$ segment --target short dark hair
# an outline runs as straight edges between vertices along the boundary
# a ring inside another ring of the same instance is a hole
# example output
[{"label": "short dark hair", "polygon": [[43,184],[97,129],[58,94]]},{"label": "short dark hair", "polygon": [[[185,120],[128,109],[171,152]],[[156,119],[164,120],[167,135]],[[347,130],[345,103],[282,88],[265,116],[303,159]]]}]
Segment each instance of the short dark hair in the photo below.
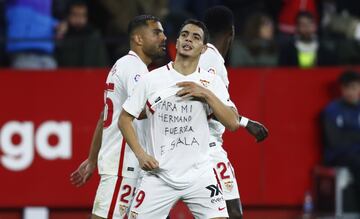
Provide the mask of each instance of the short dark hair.
[{"label": "short dark hair", "polygon": [[341,85],[346,86],[353,82],[360,82],[360,75],[359,73],[352,70],[348,70],[344,72],[339,76],[338,81]]},{"label": "short dark hair", "polygon": [[84,0],[76,0],[69,2],[69,4],[67,6],[66,10],[66,14],[69,15],[73,7],[78,6],[80,6],[88,8],[87,2]]},{"label": "short dark hair", "polygon": [[220,34],[227,33],[232,30],[232,28],[234,24],[234,17],[232,12],[228,7],[222,6],[215,6],[210,8],[205,11],[204,22],[209,31],[210,37],[214,37]]},{"label": "short dark hair", "polygon": [[195,25],[199,27],[203,30],[204,33],[203,42],[205,44],[209,43],[208,42],[209,37],[208,30],[204,23],[198,20],[194,19],[188,19],[181,25],[178,35],[179,38],[181,32],[184,27],[185,26],[189,24],[191,24]]},{"label": "short dark hair", "polygon": [[147,26],[148,24],[147,22],[149,21],[160,22],[160,19],[152,15],[140,15],[135,17],[129,22],[128,29],[128,35],[130,36],[134,31],[136,29],[143,26]]},{"label": "short dark hair", "polygon": [[311,12],[304,10],[300,11],[297,14],[295,19],[296,23],[297,25],[298,23],[300,18],[304,17],[314,21],[315,19],[314,15]]}]

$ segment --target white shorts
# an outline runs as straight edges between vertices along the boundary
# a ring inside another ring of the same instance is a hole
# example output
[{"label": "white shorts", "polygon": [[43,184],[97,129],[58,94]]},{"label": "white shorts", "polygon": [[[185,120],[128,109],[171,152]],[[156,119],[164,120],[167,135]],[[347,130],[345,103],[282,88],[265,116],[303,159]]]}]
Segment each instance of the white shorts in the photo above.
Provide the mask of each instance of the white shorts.
[{"label": "white shorts", "polygon": [[99,184],[93,206],[92,214],[96,215],[103,218],[110,218],[123,219],[127,214],[136,188],[137,182],[137,178],[132,178],[110,175],[101,175],[100,183]]},{"label": "white shorts", "polygon": [[152,218],[161,219],[165,219],[168,215],[171,209],[176,203],[178,200],[182,200],[188,207],[196,219],[212,218],[219,217],[228,217],[228,215],[225,201],[222,195],[222,192],[218,185],[214,172],[211,168],[208,172],[196,180],[193,185],[185,189],[176,189],[170,186],[157,176],[148,174],[143,177],[136,192],[130,211],[130,219],[148,219]]},{"label": "white shorts", "polygon": [[[223,192],[224,199],[227,200],[240,199],[240,196],[238,186],[235,175],[234,170],[229,160],[225,151],[221,148],[221,150],[215,153],[211,153],[213,163],[214,163],[216,171],[220,181]],[[215,146],[217,147],[221,147],[222,146],[220,145]]]}]

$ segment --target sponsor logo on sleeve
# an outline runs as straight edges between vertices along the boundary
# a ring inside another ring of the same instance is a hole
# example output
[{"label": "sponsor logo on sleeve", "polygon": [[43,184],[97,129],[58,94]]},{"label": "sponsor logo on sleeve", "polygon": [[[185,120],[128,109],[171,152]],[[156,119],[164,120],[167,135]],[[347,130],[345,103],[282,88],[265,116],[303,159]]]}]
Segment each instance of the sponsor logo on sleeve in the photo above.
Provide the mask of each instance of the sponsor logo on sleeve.
[{"label": "sponsor logo on sleeve", "polygon": [[138,82],[140,80],[141,76],[140,74],[136,74],[134,78],[135,82]]},{"label": "sponsor logo on sleeve", "polygon": [[208,72],[212,74],[216,74],[216,70],[214,68],[210,68],[209,67]]}]

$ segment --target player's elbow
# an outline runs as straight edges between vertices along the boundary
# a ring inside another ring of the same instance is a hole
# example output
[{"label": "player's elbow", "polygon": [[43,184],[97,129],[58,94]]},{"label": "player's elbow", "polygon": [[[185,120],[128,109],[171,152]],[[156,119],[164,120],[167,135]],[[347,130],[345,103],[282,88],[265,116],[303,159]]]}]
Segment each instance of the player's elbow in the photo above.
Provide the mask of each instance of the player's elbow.
[{"label": "player's elbow", "polygon": [[226,128],[230,131],[234,132],[235,131],[240,127],[239,123],[237,121],[233,121],[231,122],[228,124],[227,124]]},{"label": "player's elbow", "polygon": [[128,113],[124,110],[123,109],[119,117],[117,125],[121,132],[123,132],[124,129],[130,124],[131,124],[132,119],[129,113]]}]

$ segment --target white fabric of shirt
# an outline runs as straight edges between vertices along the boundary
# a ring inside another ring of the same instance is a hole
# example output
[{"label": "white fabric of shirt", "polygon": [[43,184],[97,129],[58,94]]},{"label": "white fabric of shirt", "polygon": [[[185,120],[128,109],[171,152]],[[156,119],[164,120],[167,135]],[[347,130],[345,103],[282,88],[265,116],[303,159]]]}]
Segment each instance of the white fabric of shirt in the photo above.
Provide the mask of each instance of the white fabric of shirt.
[{"label": "white fabric of shirt", "polygon": [[210,74],[198,67],[195,72],[186,76],[174,70],[171,62],[165,66],[154,70],[143,77],[134,90],[133,94],[127,99],[122,108],[135,117],[138,117],[144,108],[145,103],[147,106],[147,113],[150,126],[147,152],[154,157],[159,163],[159,169],[153,173],[157,175],[172,187],[179,189],[183,189],[189,186],[212,166],[209,155],[209,144],[210,136],[207,117],[211,113],[209,106],[205,103],[187,98],[182,98],[175,95],[180,88],[176,86],[176,82],[191,81],[199,84],[210,90],[226,105],[231,105],[228,92],[225,86],[220,78],[214,74]]},{"label": "white fabric of shirt", "polygon": [[[199,62],[199,66],[205,70],[212,74],[218,75],[226,86],[228,88],[229,84],[228,75],[225,65],[225,62],[222,56],[215,46],[209,43],[208,42],[207,47],[208,47],[204,54],[201,55]],[[225,128],[219,121],[212,119],[209,120],[209,125],[211,137],[211,142],[214,142],[221,146],[223,142],[222,136],[225,131]],[[221,147],[212,147],[212,153],[216,153],[221,150],[226,153]],[[236,108],[232,102],[232,107]]]},{"label": "white fabric of shirt", "polygon": [[[124,156],[121,158],[123,137],[117,125],[119,116],[122,110],[122,106],[125,101],[132,92],[134,87],[143,75],[148,73],[147,67],[145,64],[135,52],[129,50],[128,54],[117,60],[108,75],[106,82],[107,86],[113,86],[113,89],[105,89],[104,98],[105,105],[104,110],[104,121],[110,118],[111,124],[107,127],[103,127],[102,141],[102,145],[99,152],[98,161],[98,166],[99,174],[116,175],[133,178],[137,178],[140,168],[137,160],[134,154],[128,145],[125,146]],[[142,128],[144,121],[134,120],[134,125],[142,144],[144,140],[142,136]],[[120,168],[121,163],[120,162],[123,158],[123,164]],[[112,103],[112,107],[107,102],[107,101]],[[112,117],[111,114],[111,107],[112,109]]]}]

